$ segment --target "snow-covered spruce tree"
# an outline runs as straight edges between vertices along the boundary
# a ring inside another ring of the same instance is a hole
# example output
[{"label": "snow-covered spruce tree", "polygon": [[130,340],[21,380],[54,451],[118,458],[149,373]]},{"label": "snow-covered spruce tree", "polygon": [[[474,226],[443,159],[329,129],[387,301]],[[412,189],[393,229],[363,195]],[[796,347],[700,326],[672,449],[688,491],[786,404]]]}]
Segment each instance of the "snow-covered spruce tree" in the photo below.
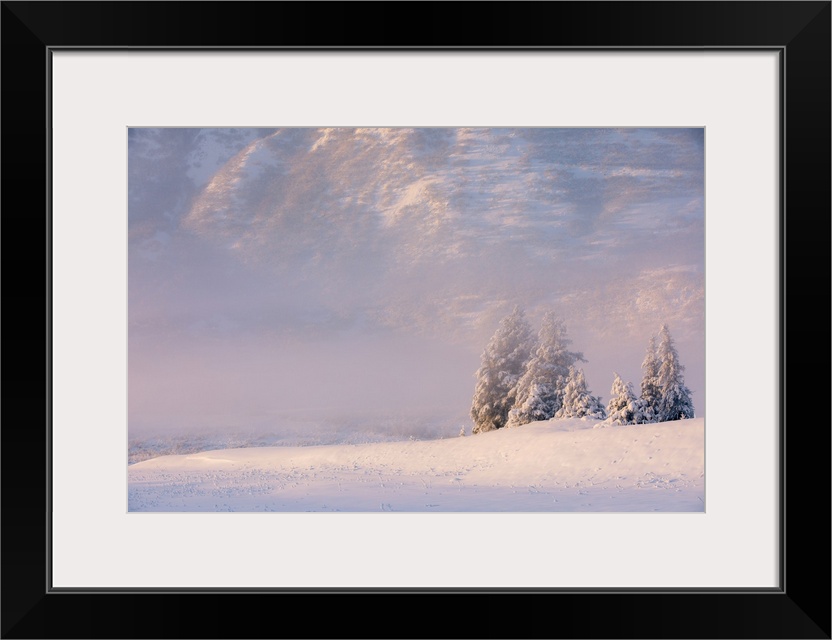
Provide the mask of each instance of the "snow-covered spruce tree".
[{"label": "snow-covered spruce tree", "polygon": [[563,393],[562,403],[554,417],[559,418],[580,418],[587,417],[602,420],[607,417],[604,408],[599,398],[592,395],[588,390],[583,370],[571,366],[569,371]]},{"label": "snow-covered spruce tree", "polygon": [[473,422],[472,435],[504,427],[514,402],[514,390],[534,346],[534,338],[532,330],[521,308],[515,307],[512,313],[504,318],[481,356],[481,365],[476,374],[476,384],[470,414]]},{"label": "snow-covered spruce tree", "polygon": [[658,422],[657,416],[660,399],[660,389],[658,380],[659,370],[659,361],[657,355],[655,336],[651,336],[642,366],[643,375],[641,385],[641,394],[639,400],[639,419],[637,423],[651,423]]},{"label": "snow-covered spruce tree", "polygon": [[659,363],[658,377],[657,379],[660,392],[660,399],[658,404],[657,421],[661,422],[688,419],[694,417],[693,403],[691,397],[691,392],[684,383],[683,373],[684,367],[680,364],[678,355],[667,325],[663,324],[660,330],[657,356]]},{"label": "snow-covered spruce tree", "polygon": [[568,350],[571,341],[567,336],[565,324],[551,312],[547,312],[544,316],[538,335],[538,344],[528,363],[515,391],[516,403],[509,415],[509,427],[517,426],[535,421],[553,418],[561,405],[563,391],[570,367],[578,361],[586,361],[582,353]]},{"label": "snow-covered spruce tree", "polygon": [[560,402],[556,384],[537,382],[533,382],[524,397],[523,401],[515,406],[510,410],[507,425],[509,427],[515,427],[529,422],[549,419],[553,417]]},{"label": "snow-covered spruce tree", "polygon": [[640,411],[639,402],[635,395],[632,384],[628,382],[626,383],[622,380],[618,373],[615,373],[611,391],[611,396],[607,406],[607,417],[606,422],[609,424],[622,425],[637,424],[640,419]]}]

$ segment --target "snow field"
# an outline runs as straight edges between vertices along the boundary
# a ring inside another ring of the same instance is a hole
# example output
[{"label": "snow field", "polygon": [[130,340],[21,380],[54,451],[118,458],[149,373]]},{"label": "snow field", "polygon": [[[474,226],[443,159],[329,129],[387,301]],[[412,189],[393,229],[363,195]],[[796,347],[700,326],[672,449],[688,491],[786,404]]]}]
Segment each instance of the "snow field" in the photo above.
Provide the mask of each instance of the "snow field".
[{"label": "snow field", "polygon": [[207,451],[194,454],[157,457],[128,467],[128,511],[201,512],[231,511],[246,512],[379,512],[538,512],[579,511],[583,512],[704,511],[704,418],[654,424],[603,426],[597,420],[567,419],[543,421],[471,436],[434,440],[295,447],[263,447]]}]

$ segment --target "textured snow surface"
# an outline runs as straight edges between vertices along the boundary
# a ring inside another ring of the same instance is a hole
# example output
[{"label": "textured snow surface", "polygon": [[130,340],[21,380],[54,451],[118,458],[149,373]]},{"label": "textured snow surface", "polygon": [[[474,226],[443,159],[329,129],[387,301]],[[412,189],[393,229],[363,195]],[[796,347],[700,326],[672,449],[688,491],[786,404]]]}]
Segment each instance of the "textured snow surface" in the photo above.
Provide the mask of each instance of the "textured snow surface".
[{"label": "textured snow surface", "polygon": [[589,512],[704,511],[704,418],[655,424],[599,427],[599,421],[576,419],[542,421],[482,434],[432,440],[294,447],[263,447],[217,450],[155,458],[129,466],[129,511],[356,512],[542,512],[575,511]]}]

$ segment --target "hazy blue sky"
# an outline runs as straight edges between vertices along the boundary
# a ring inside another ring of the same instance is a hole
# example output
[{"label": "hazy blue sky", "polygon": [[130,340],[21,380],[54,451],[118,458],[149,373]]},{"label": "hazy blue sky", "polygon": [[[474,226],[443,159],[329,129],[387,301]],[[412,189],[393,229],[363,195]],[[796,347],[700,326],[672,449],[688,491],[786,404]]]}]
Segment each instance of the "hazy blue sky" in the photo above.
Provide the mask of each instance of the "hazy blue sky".
[{"label": "hazy blue sky", "polygon": [[273,425],[284,412],[468,413],[479,356],[502,316],[520,303],[533,325],[550,308],[564,319],[575,349],[586,354],[584,369],[590,390],[607,401],[615,371],[638,388],[647,340],[666,321],[675,339],[698,414],[704,416],[704,131],[700,129],[195,129],[129,129],[129,426]]}]

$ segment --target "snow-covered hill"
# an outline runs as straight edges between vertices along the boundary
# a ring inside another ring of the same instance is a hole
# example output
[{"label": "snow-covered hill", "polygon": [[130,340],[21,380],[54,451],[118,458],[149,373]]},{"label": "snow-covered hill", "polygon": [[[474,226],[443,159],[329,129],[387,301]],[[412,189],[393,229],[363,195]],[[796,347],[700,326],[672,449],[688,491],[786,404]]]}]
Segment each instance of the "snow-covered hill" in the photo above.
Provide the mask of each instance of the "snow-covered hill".
[{"label": "snow-covered hill", "polygon": [[591,512],[704,511],[704,418],[664,423],[622,426],[602,426],[599,422],[579,419],[552,420],[470,436],[433,440],[295,447],[265,447],[216,450],[187,455],[162,456],[129,466],[129,511],[358,512],[541,512],[574,511]]}]

